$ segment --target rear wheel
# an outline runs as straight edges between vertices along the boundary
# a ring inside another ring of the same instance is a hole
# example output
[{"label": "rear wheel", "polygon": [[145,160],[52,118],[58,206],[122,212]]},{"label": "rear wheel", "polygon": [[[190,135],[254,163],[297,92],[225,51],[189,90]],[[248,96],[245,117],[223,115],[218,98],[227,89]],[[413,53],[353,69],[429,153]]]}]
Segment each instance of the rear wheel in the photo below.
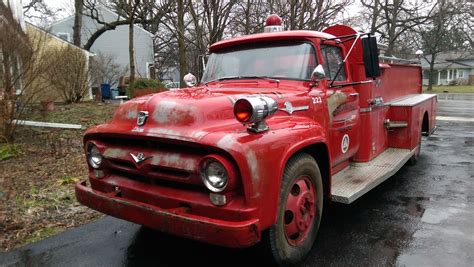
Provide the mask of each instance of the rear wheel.
[{"label": "rear wheel", "polygon": [[323,192],[321,176],[319,168],[314,158],[307,154],[298,154],[290,159],[285,169],[282,180],[277,220],[276,224],[269,229],[269,234],[268,243],[276,263],[280,265],[289,265],[297,263],[306,257],[312,246],[318,230],[321,219],[323,203]]}]

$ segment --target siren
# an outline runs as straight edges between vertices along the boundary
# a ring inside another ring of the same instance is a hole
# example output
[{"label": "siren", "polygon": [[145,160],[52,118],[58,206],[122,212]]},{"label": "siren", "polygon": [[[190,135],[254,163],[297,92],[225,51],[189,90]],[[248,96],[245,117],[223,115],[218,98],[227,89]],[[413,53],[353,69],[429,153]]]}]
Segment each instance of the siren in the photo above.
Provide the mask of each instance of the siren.
[{"label": "siren", "polygon": [[272,14],[267,17],[264,29],[264,32],[276,32],[283,31],[283,28],[282,21],[281,17],[275,14]]}]

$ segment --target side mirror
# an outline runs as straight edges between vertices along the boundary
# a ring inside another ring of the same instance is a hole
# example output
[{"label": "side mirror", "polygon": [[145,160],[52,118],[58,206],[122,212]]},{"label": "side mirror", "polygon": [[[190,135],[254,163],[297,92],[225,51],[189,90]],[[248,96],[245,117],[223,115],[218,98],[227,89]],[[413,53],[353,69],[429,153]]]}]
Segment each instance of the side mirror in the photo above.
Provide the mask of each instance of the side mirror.
[{"label": "side mirror", "polygon": [[326,77],[324,69],[322,65],[320,64],[317,66],[316,66],[311,75],[311,81],[314,82],[318,82]]},{"label": "side mirror", "polygon": [[187,74],[183,77],[183,79],[184,81],[188,87],[194,87],[197,83],[197,79],[193,74],[189,73]]},{"label": "side mirror", "polygon": [[372,37],[370,36],[366,38],[362,38],[363,54],[363,58],[365,67],[366,77],[369,78],[374,78],[380,76],[380,72],[378,52],[376,37]]}]

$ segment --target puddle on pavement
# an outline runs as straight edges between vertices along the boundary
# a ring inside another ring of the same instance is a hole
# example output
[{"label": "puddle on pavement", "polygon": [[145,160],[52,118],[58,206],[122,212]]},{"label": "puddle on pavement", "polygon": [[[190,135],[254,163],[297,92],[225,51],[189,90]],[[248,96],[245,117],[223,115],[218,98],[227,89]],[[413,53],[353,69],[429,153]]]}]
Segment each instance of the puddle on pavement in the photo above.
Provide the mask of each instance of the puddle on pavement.
[{"label": "puddle on pavement", "polygon": [[426,223],[433,224],[438,224],[448,219],[452,216],[462,212],[462,210],[456,207],[442,207],[438,208],[427,208],[421,219],[421,221]]},{"label": "puddle on pavement", "polygon": [[409,197],[399,196],[398,198],[403,204],[406,208],[407,213],[412,216],[417,217],[422,217],[425,211],[425,209],[421,204],[420,202],[424,201],[428,201],[431,199],[428,197]]},{"label": "puddle on pavement", "polygon": [[474,145],[474,138],[470,137],[466,137],[464,143],[467,145]]}]

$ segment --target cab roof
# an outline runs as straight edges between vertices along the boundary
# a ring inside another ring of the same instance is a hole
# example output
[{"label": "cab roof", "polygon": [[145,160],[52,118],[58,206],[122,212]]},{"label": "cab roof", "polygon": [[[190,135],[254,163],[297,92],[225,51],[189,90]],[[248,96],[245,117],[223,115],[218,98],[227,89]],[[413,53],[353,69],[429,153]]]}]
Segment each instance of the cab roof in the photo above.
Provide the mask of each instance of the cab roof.
[{"label": "cab roof", "polygon": [[220,41],[215,43],[209,47],[209,51],[212,52],[219,49],[232,46],[237,45],[256,42],[267,41],[282,40],[301,39],[318,38],[322,38],[326,39],[335,38],[335,36],[327,33],[314,31],[302,30],[296,30],[292,31],[286,31],[266,33],[260,33],[249,35],[237,37]]}]

